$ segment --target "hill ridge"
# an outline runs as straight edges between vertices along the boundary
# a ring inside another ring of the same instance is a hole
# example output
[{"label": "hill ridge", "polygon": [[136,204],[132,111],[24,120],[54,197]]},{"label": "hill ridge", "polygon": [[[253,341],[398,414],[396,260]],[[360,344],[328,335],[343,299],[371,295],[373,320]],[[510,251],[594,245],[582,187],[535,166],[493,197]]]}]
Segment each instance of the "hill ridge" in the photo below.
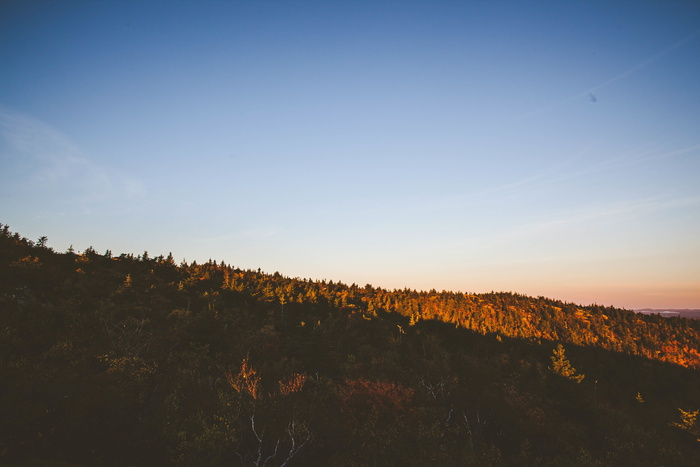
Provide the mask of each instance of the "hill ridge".
[{"label": "hill ridge", "polygon": [[46,246],[46,239],[32,241],[0,228],[0,380],[0,414],[0,466],[64,462],[73,465],[263,465],[352,465],[695,465],[700,449],[696,410],[700,408],[698,358],[700,321],[640,315],[632,311],[596,305],[582,306],[542,297],[535,298],[509,292],[471,293],[387,289],[323,280],[301,279],[237,268],[214,261],[175,264],[171,256],[98,254],[94,249],[59,254]]}]

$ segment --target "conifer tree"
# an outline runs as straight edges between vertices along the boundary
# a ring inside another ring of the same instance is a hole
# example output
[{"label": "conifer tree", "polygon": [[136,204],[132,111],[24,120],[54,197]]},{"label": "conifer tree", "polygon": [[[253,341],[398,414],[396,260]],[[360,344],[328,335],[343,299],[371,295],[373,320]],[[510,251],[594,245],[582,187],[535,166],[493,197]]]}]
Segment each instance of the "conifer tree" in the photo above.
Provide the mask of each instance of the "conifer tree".
[{"label": "conifer tree", "polygon": [[576,374],[576,371],[567,358],[565,354],[565,350],[562,344],[558,344],[557,348],[553,349],[553,354],[551,358],[552,362],[550,368],[554,373],[564,377],[573,381],[579,384],[586,376],[582,374]]}]

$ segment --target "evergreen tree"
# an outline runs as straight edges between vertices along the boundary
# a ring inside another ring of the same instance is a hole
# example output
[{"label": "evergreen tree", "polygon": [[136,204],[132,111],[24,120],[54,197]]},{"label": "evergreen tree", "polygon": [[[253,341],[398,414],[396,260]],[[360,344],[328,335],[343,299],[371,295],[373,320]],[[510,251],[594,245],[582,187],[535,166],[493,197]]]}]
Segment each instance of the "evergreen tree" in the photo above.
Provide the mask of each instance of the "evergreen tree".
[{"label": "evergreen tree", "polygon": [[582,374],[576,374],[576,371],[567,358],[565,354],[565,350],[562,344],[558,344],[557,348],[553,349],[553,354],[551,358],[552,362],[550,368],[554,373],[564,377],[573,381],[579,384],[586,376]]}]

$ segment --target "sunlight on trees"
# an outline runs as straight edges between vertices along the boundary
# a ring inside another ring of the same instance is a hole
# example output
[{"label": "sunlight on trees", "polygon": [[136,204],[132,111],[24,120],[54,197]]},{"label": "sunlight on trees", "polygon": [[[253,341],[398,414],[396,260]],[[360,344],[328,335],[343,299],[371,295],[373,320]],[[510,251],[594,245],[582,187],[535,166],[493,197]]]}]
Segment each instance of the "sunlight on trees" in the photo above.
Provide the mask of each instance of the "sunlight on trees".
[{"label": "sunlight on trees", "polygon": [[[0,374],[5,384],[0,399],[0,465],[29,465],[34,456],[51,462],[61,458],[82,465],[329,465],[544,465],[610,465],[697,465],[700,411],[676,409],[696,406],[700,375],[700,321],[643,316],[610,307],[576,305],[510,293],[467,294],[443,291],[389,290],[244,270],[213,261],[175,264],[171,256],[97,254],[92,247],[81,254],[58,253],[0,227]],[[574,346],[576,368],[585,368],[591,384],[569,384],[584,380],[566,356],[565,346]]]},{"label": "sunlight on trees", "polygon": [[240,370],[235,376],[230,370],[226,375],[227,380],[231,387],[241,394],[247,392],[252,398],[257,400],[260,396],[260,383],[261,377],[257,375],[257,371],[249,364],[249,357],[246,357],[242,362]]},{"label": "sunlight on trees", "polygon": [[557,348],[554,349],[552,357],[550,357],[552,361],[552,365],[548,368],[555,373],[579,384],[586,376],[582,374],[576,374],[576,371],[567,358],[565,354],[565,350],[562,344],[558,344]]},{"label": "sunlight on trees", "polygon": [[296,373],[292,375],[285,381],[282,380],[278,381],[280,393],[284,395],[288,395],[297,392],[301,391],[303,387],[306,380],[306,376],[307,375],[303,374]]},{"label": "sunlight on trees", "polygon": [[674,422],[672,425],[683,430],[687,432],[696,437],[696,441],[700,442],[700,427],[698,424],[698,415],[700,414],[700,410],[688,411],[678,408],[680,418],[680,422]]}]

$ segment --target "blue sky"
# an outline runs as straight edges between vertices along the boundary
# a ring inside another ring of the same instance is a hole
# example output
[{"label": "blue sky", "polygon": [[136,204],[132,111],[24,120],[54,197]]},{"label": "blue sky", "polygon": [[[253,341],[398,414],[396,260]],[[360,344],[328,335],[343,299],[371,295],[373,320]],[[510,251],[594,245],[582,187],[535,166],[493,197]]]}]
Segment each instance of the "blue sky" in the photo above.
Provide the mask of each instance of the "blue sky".
[{"label": "blue sky", "polygon": [[222,260],[233,265],[289,275],[388,287],[482,292],[501,290],[618,307],[700,307],[700,4],[688,1],[550,2],[297,2],[293,1],[199,2],[40,2],[11,0],[0,3],[0,221],[31,239],[46,235],[55,250],[94,248],[101,251],[166,254],[190,261]]}]

